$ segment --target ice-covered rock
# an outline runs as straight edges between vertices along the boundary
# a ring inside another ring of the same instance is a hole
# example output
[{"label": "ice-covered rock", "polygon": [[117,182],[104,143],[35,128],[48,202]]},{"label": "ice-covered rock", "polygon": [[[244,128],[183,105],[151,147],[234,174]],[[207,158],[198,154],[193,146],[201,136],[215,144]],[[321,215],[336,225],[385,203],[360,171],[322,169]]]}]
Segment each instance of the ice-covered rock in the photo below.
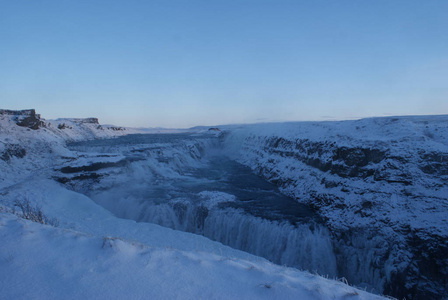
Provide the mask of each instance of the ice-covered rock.
[{"label": "ice-covered rock", "polygon": [[30,128],[36,130],[43,126],[44,126],[44,122],[40,119],[40,114],[36,114],[35,109],[19,110],[12,110],[0,109],[0,115],[6,116],[10,116],[15,123],[19,126]]}]

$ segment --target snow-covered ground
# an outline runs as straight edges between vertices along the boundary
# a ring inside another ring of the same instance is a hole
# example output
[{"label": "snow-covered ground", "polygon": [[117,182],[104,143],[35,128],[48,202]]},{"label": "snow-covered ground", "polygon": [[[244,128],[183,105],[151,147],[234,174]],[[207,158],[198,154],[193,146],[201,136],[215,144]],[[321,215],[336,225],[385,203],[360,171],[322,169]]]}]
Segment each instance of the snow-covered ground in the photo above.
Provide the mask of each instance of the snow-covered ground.
[{"label": "snow-covered ground", "polygon": [[[0,233],[2,244],[0,248],[0,298],[5,299],[229,299],[375,299],[381,298],[342,283],[295,269],[275,265],[262,258],[225,246],[201,236],[166,228],[156,225],[117,218],[85,195],[69,190],[63,185],[53,180],[55,172],[69,160],[77,161],[79,167],[93,161],[91,156],[80,157],[66,147],[66,142],[97,138],[114,137],[138,131],[104,128],[92,120],[61,120],[46,122],[46,126],[36,130],[17,126],[10,115],[0,115]],[[20,209],[13,205],[18,202],[30,201],[32,207],[38,206],[47,217],[57,219],[58,227],[32,222],[21,217]],[[102,162],[116,163],[122,158],[118,156],[104,157]]]},{"label": "snow-covered ground", "polygon": [[[57,184],[43,179],[16,187],[10,196],[33,197],[47,215],[57,217],[60,223],[59,228],[31,222],[5,212],[0,213],[0,234],[2,242],[0,265],[1,294],[3,299],[182,299],[342,299],[350,296],[359,299],[374,299],[378,298],[339,282],[330,280],[293,269],[277,266],[262,259],[221,245],[200,236],[185,233],[150,224],[119,219],[95,204],[88,198],[77,193],[68,191]],[[35,189],[40,189],[40,193],[34,193]]]}]

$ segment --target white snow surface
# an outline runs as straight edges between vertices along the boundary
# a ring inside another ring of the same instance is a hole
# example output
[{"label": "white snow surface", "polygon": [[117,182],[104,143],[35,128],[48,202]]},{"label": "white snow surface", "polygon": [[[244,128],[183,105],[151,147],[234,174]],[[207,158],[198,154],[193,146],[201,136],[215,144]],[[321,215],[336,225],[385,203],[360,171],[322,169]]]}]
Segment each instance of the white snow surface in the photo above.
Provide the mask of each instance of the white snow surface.
[{"label": "white snow surface", "polygon": [[[0,154],[5,159],[0,159],[0,238],[2,242],[0,249],[0,298],[5,299],[348,299],[378,299],[382,298],[342,283],[305,272],[272,264],[264,259],[231,248],[197,235],[173,230],[156,225],[117,218],[86,196],[69,190],[51,179],[53,169],[71,158],[78,159],[77,154],[68,150],[65,142],[110,137],[139,132],[131,130],[121,131],[100,129],[97,124],[88,124],[73,120],[62,120],[72,128],[59,129],[53,123],[37,130],[33,130],[17,126],[9,116],[0,116]],[[46,216],[59,220],[58,228],[23,219],[13,204],[18,200],[29,200],[33,206],[39,206]],[[203,196],[211,199],[211,206],[216,195],[204,192]],[[81,165],[90,161],[88,156],[76,161]],[[114,162],[120,158],[108,158]]]}]

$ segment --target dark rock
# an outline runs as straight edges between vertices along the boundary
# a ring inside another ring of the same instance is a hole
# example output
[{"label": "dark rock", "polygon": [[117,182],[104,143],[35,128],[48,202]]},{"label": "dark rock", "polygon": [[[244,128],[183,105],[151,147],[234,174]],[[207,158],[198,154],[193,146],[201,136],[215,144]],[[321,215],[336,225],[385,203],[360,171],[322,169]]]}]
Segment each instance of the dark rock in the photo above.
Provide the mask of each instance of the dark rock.
[{"label": "dark rock", "polygon": [[87,124],[95,124],[99,125],[99,121],[98,118],[72,118],[70,120],[76,123]]},{"label": "dark rock", "polygon": [[419,167],[424,173],[434,175],[440,176],[444,176],[448,175],[448,153],[442,153],[433,152],[429,153],[420,153],[420,160]]},{"label": "dark rock", "polygon": [[362,148],[355,148],[341,147],[336,149],[334,152],[333,160],[340,160],[344,162],[348,166],[363,167],[370,163],[377,164],[381,162],[386,156],[386,152],[378,149]]},{"label": "dark rock", "polygon": [[15,144],[7,144],[4,151],[0,153],[0,159],[7,162],[13,157],[23,158],[26,154],[26,150],[20,146]]},{"label": "dark rock", "polygon": [[126,129],[127,128],[119,127],[108,127],[108,129],[115,131],[125,131]]},{"label": "dark rock", "polygon": [[374,172],[373,177],[375,181],[386,181],[389,183],[401,183],[405,185],[412,185],[412,178],[411,174],[404,172],[402,166],[401,162],[394,159],[388,159],[381,167]]},{"label": "dark rock", "polygon": [[1,109],[0,111],[0,115],[11,115],[15,117],[13,119],[17,125],[23,127],[27,127],[31,129],[36,130],[44,126],[44,122],[40,120],[40,114],[36,114],[35,110],[33,109],[21,110],[15,111],[17,110],[9,110]]},{"label": "dark rock", "polygon": [[35,109],[17,110],[12,110],[0,109],[0,115],[4,115],[23,116],[34,116],[38,118],[40,118],[40,114],[36,114],[35,111]]},{"label": "dark rock", "polygon": [[62,123],[58,124],[58,129],[62,130],[65,129],[72,129],[72,128],[71,126],[67,126],[65,123]]},{"label": "dark rock", "polygon": [[392,295],[396,297],[410,299],[428,299],[432,300],[441,299],[445,299],[441,295],[446,295],[448,284],[448,244],[447,239],[436,235],[426,236],[424,232],[414,231],[408,235],[408,244],[412,254],[412,260],[408,267],[402,272],[392,274],[390,281],[387,282],[384,288],[384,293]]},{"label": "dark rock", "polygon": [[362,150],[363,149],[357,148],[352,148],[342,147],[336,149],[335,154],[333,157],[333,160],[342,160],[348,166],[356,166],[360,167],[364,166],[368,164],[368,161],[366,156]]},{"label": "dark rock", "polygon": [[117,162],[101,162],[90,164],[92,165],[74,167],[68,166],[64,167],[59,170],[63,173],[70,174],[68,173],[88,172],[97,171],[101,169],[113,167],[118,167],[125,166],[128,162],[129,161],[123,159]]},{"label": "dark rock", "polygon": [[97,180],[97,179],[102,177],[102,175],[95,173],[91,173],[89,174],[83,174],[75,176],[71,178],[65,177],[54,177],[53,179],[60,183],[64,184],[68,183],[72,181],[87,180]]},{"label": "dark rock", "polygon": [[[284,138],[274,138],[268,138],[266,150],[270,153],[276,154],[282,157],[293,157],[309,166],[317,169],[323,172],[329,172],[344,178],[351,178],[355,177],[366,178],[374,175],[376,167],[374,166],[380,164],[383,160],[387,158],[387,152],[379,149],[355,147],[356,148],[342,147],[337,147],[335,143],[327,142],[314,142],[307,139],[298,139],[291,141]],[[322,157],[331,157],[325,159]]]},{"label": "dark rock", "polygon": [[327,180],[324,178],[322,178],[321,183],[322,184],[326,187],[324,188],[333,188],[338,186],[340,184],[337,182]]}]

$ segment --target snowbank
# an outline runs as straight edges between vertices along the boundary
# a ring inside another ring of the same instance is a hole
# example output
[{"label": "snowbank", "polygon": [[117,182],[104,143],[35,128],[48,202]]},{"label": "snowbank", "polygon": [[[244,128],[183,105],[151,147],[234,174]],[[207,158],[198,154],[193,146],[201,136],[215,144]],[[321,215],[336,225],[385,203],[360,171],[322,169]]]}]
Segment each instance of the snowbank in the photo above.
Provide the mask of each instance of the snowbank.
[{"label": "snowbank", "polygon": [[11,214],[0,213],[0,236],[2,240],[0,267],[1,294],[3,299],[347,299],[380,299],[380,298],[355,289],[340,282],[332,281],[292,269],[283,268],[266,262],[254,262],[202,252],[185,251],[156,247],[125,240],[119,237],[93,236],[71,230],[59,229],[22,220]]}]

